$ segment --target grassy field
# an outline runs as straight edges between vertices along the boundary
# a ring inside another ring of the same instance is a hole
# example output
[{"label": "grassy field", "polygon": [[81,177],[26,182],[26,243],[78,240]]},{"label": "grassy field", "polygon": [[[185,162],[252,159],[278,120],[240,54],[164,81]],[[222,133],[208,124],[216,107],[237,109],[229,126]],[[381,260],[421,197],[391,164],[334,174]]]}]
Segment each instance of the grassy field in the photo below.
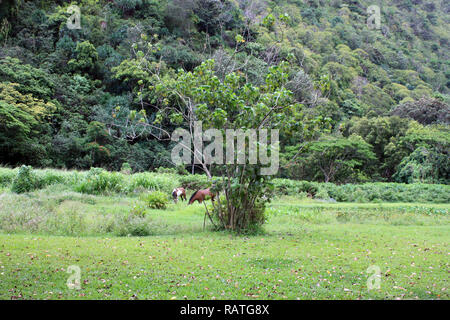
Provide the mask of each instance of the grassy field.
[{"label": "grassy field", "polygon": [[[136,221],[124,220],[137,200],[131,196],[103,196],[85,195],[52,187],[20,196],[6,191],[0,196],[0,299],[449,299],[448,289],[450,226],[448,216],[449,204],[388,203],[334,203],[288,197],[277,198],[268,208],[265,232],[254,236],[239,236],[202,229],[204,207],[198,204],[187,207],[185,203],[172,204],[165,210],[148,210],[146,217]],[[66,283],[71,275],[66,270],[73,265],[80,267],[81,289],[69,289]],[[371,265],[380,270],[380,287],[368,290],[368,278],[373,279],[374,271],[366,272]]]}]

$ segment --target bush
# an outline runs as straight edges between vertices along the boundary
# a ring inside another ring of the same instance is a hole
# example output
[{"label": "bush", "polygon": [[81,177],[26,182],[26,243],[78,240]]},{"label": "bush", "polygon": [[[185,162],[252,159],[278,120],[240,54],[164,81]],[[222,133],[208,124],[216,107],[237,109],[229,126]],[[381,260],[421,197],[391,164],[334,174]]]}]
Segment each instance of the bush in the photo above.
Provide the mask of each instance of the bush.
[{"label": "bush", "polygon": [[124,177],[119,173],[114,173],[108,172],[100,168],[91,168],[84,180],[74,188],[78,192],[91,194],[121,193],[124,189],[123,184]]},{"label": "bush", "polygon": [[180,177],[180,182],[182,187],[186,189],[196,190],[203,189],[209,186],[211,184],[210,183],[207,176],[205,175],[200,175],[194,174],[196,175],[189,175]]},{"label": "bush", "polygon": [[275,190],[275,194],[280,195],[296,195],[303,192],[309,194],[314,197],[317,192],[318,192],[320,188],[320,184],[316,182],[303,181],[299,181],[286,179],[275,179],[272,181]]},{"label": "bush", "polygon": [[147,194],[143,195],[141,198],[146,204],[149,208],[158,209],[165,209],[169,203],[167,194],[159,191],[154,191],[154,192]]},{"label": "bush", "polygon": [[16,193],[21,193],[33,191],[39,187],[39,183],[36,175],[33,171],[32,167],[23,165],[19,170],[12,183],[11,190]]},{"label": "bush", "polygon": [[168,193],[171,193],[174,188],[179,187],[178,175],[168,174],[142,173],[138,173],[131,176],[131,179],[127,187],[127,192],[135,192],[139,191],[139,189],[155,191],[160,191]]},{"label": "bush", "polygon": [[421,202],[444,203],[448,203],[450,200],[450,186],[434,184],[410,184],[388,183],[367,183],[359,185],[350,184],[340,185],[340,186],[329,183],[325,184],[320,184],[320,187],[327,189],[329,196],[340,202],[366,202],[370,201],[397,202]]},{"label": "bush", "polygon": [[320,189],[320,191],[315,194],[315,198],[317,199],[321,199],[326,200],[330,199],[330,197],[326,189]]},{"label": "bush", "polygon": [[10,186],[15,177],[17,173],[17,170],[14,170],[6,168],[0,168],[0,187],[6,187]]},{"label": "bush", "polygon": [[300,192],[304,192],[312,196],[313,197],[315,197],[317,193],[319,193],[321,188],[320,188],[318,183],[305,181],[301,181],[300,184],[299,190]]},{"label": "bush", "polygon": [[145,206],[138,202],[135,202],[132,207],[130,211],[130,215],[140,217],[145,217],[146,213],[147,213],[146,208]]},{"label": "bush", "polygon": [[116,222],[114,228],[114,233],[118,236],[147,236],[152,234],[153,232],[150,225],[148,218],[139,217],[137,216],[129,215],[123,217]]},{"label": "bush", "polygon": [[125,162],[124,162],[121,167],[121,171],[119,171],[123,174],[124,174],[128,175],[132,173],[132,169],[129,163]]},{"label": "bush", "polygon": [[332,183],[323,183],[303,181],[298,181],[286,179],[273,179],[274,190],[276,195],[290,195],[297,196],[303,192],[313,196],[315,198],[332,198],[339,202],[419,202],[448,203],[450,200],[450,186],[446,185],[432,184],[422,184],[418,183],[412,184],[388,183],[383,183],[379,182],[375,183],[353,184],[336,185]]},{"label": "bush", "polygon": [[174,174],[185,175],[189,174],[189,173],[183,165],[178,165],[180,166],[170,168],[160,167],[156,169],[156,173],[161,173]]},{"label": "bush", "polygon": [[50,170],[36,170],[36,175],[38,180],[39,188],[42,188],[50,185],[64,183],[62,184],[66,184],[66,176],[62,171]]},{"label": "bush", "polygon": [[[260,234],[264,232],[263,228],[263,224],[266,222],[267,218],[265,214],[266,208],[266,202],[258,201],[254,204],[256,205],[248,211],[247,220],[243,222],[245,226],[239,230],[239,234],[254,235]],[[216,198],[214,205],[208,201],[207,208],[212,220],[214,225],[213,228],[216,230],[226,230],[230,220],[231,218],[227,209],[227,200],[225,196],[221,194],[220,201]],[[208,218],[207,221],[211,221]]]}]

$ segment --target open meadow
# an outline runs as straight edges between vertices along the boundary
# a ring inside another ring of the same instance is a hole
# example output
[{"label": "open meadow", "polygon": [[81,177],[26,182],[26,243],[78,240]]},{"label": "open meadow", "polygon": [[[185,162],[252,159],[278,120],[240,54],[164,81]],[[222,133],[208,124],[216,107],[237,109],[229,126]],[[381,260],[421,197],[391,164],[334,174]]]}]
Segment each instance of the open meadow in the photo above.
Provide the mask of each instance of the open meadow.
[{"label": "open meadow", "polygon": [[[74,191],[71,185],[56,183],[30,192],[18,194],[11,192],[6,182],[0,194],[0,299],[449,299],[448,283],[450,240],[449,203],[337,202],[330,200],[311,199],[303,194],[294,195],[278,195],[266,208],[266,221],[263,230],[251,235],[238,235],[233,233],[213,231],[209,222],[203,231],[204,205],[197,203],[188,207],[186,202],[169,203],[165,209],[145,208],[145,215],[134,214],[142,205],[142,198],[132,193],[87,194]],[[74,270],[72,266],[78,266],[80,271],[80,289],[71,289],[66,285]]]}]

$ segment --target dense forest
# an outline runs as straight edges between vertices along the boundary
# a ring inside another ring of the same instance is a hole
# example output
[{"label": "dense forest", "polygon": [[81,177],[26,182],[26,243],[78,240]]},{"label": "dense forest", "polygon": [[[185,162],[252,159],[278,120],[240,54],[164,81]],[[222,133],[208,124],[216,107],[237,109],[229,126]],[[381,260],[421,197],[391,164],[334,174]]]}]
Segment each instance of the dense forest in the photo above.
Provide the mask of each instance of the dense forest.
[{"label": "dense forest", "polygon": [[[50,1],[1,0],[0,5],[0,164],[11,166],[25,164],[41,167],[84,169],[95,167],[116,170],[129,166],[134,171],[145,171],[163,167],[174,167],[169,154],[174,142],[159,139],[152,125],[159,122],[169,132],[183,123],[162,116],[159,110],[172,102],[159,87],[159,78],[168,83],[179,75],[179,70],[194,71],[206,60],[214,60],[214,73],[221,79],[233,73],[256,87],[262,85],[274,66],[288,65],[287,87],[292,98],[303,107],[301,114],[295,117],[306,129],[281,137],[281,168],[278,174],[282,178],[340,183],[378,181],[449,183],[450,110],[449,25],[450,2],[443,0],[329,0],[122,0]],[[379,28],[368,24],[370,5],[379,5],[381,18]],[[221,109],[212,103],[209,107],[213,116]],[[77,13],[71,5],[79,6],[80,14],[77,28]]]}]

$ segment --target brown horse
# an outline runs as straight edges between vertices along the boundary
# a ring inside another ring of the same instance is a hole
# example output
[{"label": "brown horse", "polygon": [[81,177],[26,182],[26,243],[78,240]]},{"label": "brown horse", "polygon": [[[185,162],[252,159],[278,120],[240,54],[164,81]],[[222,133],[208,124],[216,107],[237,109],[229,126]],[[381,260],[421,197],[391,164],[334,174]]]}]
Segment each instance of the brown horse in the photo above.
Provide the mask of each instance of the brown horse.
[{"label": "brown horse", "polygon": [[184,199],[184,201],[187,200],[186,195],[185,189],[181,187],[177,188],[175,188],[172,193],[172,196],[175,203],[177,203],[178,199],[179,196],[183,202]]},{"label": "brown horse", "polygon": [[210,190],[210,188],[206,188],[208,189],[202,189],[197,191],[190,197],[188,205],[192,204],[193,202],[197,201],[200,203],[201,203],[205,200],[206,196],[210,196],[212,201],[214,201],[215,195]]}]

